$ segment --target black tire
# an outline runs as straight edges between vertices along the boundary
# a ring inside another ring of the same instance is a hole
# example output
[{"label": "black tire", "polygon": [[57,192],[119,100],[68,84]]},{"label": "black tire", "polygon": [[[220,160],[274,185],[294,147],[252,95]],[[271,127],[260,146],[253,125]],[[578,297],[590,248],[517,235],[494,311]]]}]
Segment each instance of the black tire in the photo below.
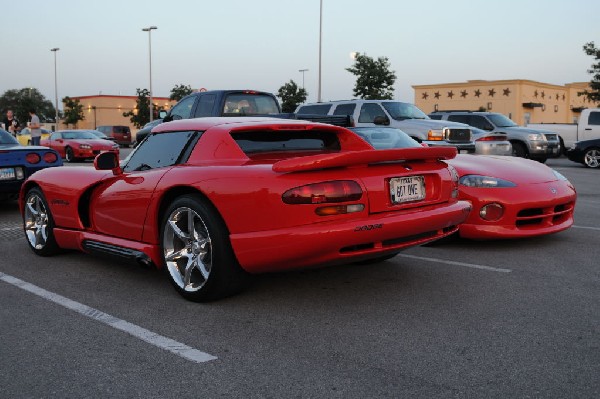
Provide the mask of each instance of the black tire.
[{"label": "black tire", "polygon": [[566,156],[567,154],[568,149],[566,148],[563,140],[562,137],[559,136],[560,147],[559,154],[558,156],[557,154],[557,158],[561,156],[562,155]]},{"label": "black tire", "polygon": [[54,235],[54,221],[46,200],[40,188],[34,187],[27,192],[25,196],[23,219],[24,232],[29,246],[38,256],[49,256],[59,252],[60,248],[56,242]]},{"label": "black tire", "polygon": [[512,142],[512,151],[513,156],[524,158],[528,158],[529,154],[526,147],[523,143],[519,142]]},{"label": "black tire", "polygon": [[[168,207],[161,221],[161,235],[160,240],[164,263],[167,274],[171,282],[180,295],[189,300],[197,302],[204,302],[220,299],[237,293],[243,289],[247,276],[238,263],[230,243],[227,227],[213,206],[199,195],[184,195],[174,200]],[[191,219],[193,226],[188,226]]]},{"label": "black tire", "polygon": [[586,167],[595,169],[600,168],[600,148],[590,148],[585,151],[583,158],[583,163]]},{"label": "black tire", "polygon": [[71,147],[66,147],[65,152],[65,161],[71,163],[76,161],[76,159],[74,156],[74,155],[73,151]]}]

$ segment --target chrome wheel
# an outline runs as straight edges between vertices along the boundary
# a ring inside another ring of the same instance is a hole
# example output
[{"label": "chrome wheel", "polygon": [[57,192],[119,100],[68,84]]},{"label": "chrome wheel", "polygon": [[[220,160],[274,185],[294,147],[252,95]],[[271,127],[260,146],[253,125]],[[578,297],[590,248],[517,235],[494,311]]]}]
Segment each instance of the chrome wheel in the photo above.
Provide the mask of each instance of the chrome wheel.
[{"label": "chrome wheel", "polygon": [[596,168],[600,167],[600,150],[598,149],[589,149],[584,155],[584,162],[586,166],[592,168]]},{"label": "chrome wheel", "polygon": [[180,288],[186,292],[192,293],[201,290],[208,280],[211,272],[213,263],[212,244],[211,238],[205,223],[196,211],[188,207],[178,207],[171,212],[166,220],[163,233],[163,252],[166,265],[174,283]]},{"label": "chrome wheel", "polygon": [[56,245],[52,235],[52,223],[51,216],[48,211],[46,203],[41,192],[37,189],[33,189],[27,193],[23,216],[24,226],[24,230],[28,241],[32,249],[37,253],[41,255],[48,254],[54,250]]}]

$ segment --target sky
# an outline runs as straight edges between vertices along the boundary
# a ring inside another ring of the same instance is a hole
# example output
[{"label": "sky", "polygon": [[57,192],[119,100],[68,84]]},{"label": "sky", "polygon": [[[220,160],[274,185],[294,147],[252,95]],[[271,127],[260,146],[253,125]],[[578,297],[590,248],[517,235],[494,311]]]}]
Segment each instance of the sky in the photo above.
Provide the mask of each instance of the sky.
[{"label": "sky", "polygon": [[[149,34],[141,29],[156,25],[151,35],[153,97],[168,97],[174,85],[189,85],[194,89],[251,89],[274,92],[291,79],[308,91],[308,102],[316,102],[318,89],[320,0],[195,0],[164,1],[144,0],[104,0],[100,1],[46,0],[10,1],[0,0],[0,49],[2,56],[0,75],[0,95],[9,89],[36,88],[53,103],[55,98],[55,69],[53,48],[60,48],[56,53],[57,98],[93,95],[136,95],[136,88],[149,88]],[[400,101],[415,102],[412,86],[478,80],[526,79],[553,84],[591,81],[589,70],[594,60],[583,52],[583,44],[593,41],[600,47],[600,26],[597,19],[597,0],[437,0],[421,1],[389,0],[323,0],[322,21],[321,96],[323,101],[353,98],[355,76],[345,70],[353,65],[352,52],[361,52],[373,58],[387,57],[397,77],[394,97]]]}]

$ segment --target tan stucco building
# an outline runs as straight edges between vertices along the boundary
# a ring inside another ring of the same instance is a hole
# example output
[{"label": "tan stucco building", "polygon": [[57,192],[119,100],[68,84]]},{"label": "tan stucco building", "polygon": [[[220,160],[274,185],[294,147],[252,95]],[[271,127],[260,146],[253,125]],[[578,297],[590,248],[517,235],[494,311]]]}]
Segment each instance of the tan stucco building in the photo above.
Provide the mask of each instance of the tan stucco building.
[{"label": "tan stucco building", "polygon": [[[92,95],[93,96],[70,97],[75,100],[79,100],[83,108],[85,119],[77,124],[77,128],[82,129],[94,129],[98,126],[107,125],[118,125],[129,126],[132,132],[136,132],[138,129],[134,127],[130,120],[130,117],[124,117],[123,113],[133,110],[136,112],[136,106],[137,96],[99,95]],[[175,102],[166,97],[153,97],[153,103],[157,107],[162,107],[168,111]],[[60,129],[67,128],[61,123]]]},{"label": "tan stucco building", "polygon": [[582,82],[566,84],[562,86],[527,80],[470,80],[462,83],[448,83],[428,85],[412,85],[415,92],[414,104],[426,113],[437,111],[459,110],[482,111],[489,111],[502,113],[521,125],[529,123],[571,123],[576,122],[582,109],[599,106],[589,102],[586,97],[576,94],[589,88],[589,82]]}]

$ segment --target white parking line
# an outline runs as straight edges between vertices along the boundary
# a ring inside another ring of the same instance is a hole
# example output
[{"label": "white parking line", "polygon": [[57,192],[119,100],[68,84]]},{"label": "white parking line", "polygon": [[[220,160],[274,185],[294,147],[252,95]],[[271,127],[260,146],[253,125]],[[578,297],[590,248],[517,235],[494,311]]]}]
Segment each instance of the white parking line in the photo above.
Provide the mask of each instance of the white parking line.
[{"label": "white parking line", "polygon": [[441,263],[450,265],[466,267],[503,273],[509,273],[513,270],[508,269],[491,267],[489,266],[473,264],[446,260],[433,258],[416,256],[412,255],[404,254],[398,254],[397,256],[413,259],[422,260],[438,263]]},{"label": "white parking line", "polygon": [[184,344],[160,335],[136,325],[110,315],[52,292],[43,289],[39,287],[19,279],[0,272],[0,280],[41,297],[87,317],[105,324],[109,326],[127,333],[148,343],[154,346],[168,351],[193,362],[200,363],[218,359],[216,357],[188,346]]},{"label": "white parking line", "polygon": [[600,228],[595,227],[591,227],[583,226],[572,225],[572,228],[586,229],[591,230],[600,231]]}]

